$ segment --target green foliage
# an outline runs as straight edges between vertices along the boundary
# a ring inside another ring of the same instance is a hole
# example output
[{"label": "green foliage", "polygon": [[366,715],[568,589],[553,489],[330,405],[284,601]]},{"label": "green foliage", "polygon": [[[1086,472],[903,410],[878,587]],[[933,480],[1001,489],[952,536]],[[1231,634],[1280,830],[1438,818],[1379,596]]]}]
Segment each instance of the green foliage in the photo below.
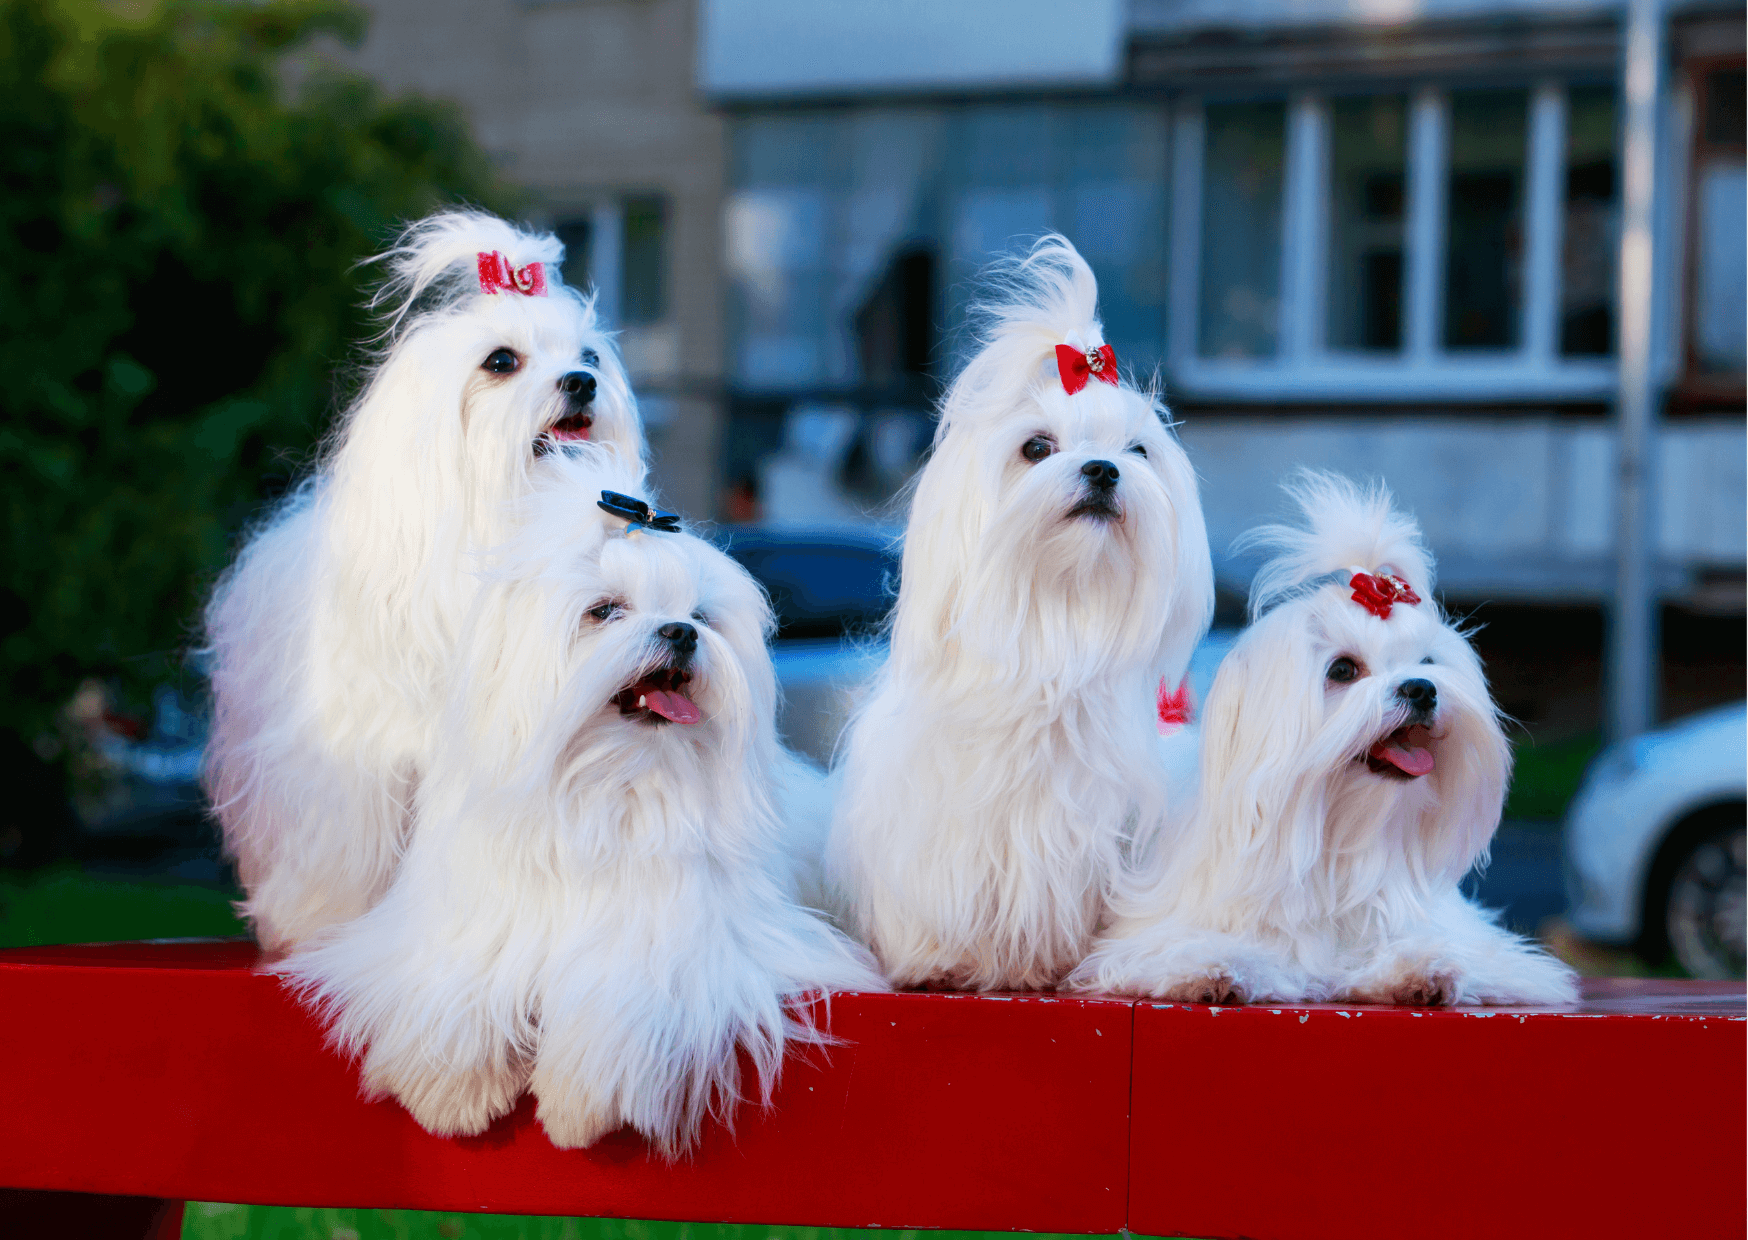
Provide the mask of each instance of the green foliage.
[{"label": "green foliage", "polygon": [[1516,741],[1514,771],[1504,815],[1508,819],[1558,820],[1563,818],[1590,762],[1601,749],[1601,735],[1592,732],[1555,742],[1539,743],[1521,736]]},{"label": "green foliage", "polygon": [[0,947],[87,942],[111,942],[170,937],[227,937],[247,933],[247,927],[236,915],[231,904],[240,894],[192,884],[152,883],[85,875],[72,866],[58,866],[26,875],[10,875],[0,870]]},{"label": "green foliage", "polygon": [[39,737],[82,678],[104,676],[132,697],[170,670],[194,637],[199,604],[247,517],[288,482],[323,431],[335,405],[335,378],[364,334],[360,257],[379,250],[402,222],[456,200],[502,205],[487,162],[453,108],[416,98],[386,98],[369,83],[287,60],[318,34],[356,41],[365,26],[360,9],[330,0],[109,6],[93,0],[0,0],[0,326],[0,493],[6,573],[0,584],[0,732]]},{"label": "green foliage", "polygon": [[192,1202],[186,1205],[183,1240],[863,1240],[877,1236],[889,1240],[993,1240],[1004,1234],[955,1231],[868,1231],[848,1229],[658,1222],[606,1219],[487,1215],[410,1211],[271,1207]]}]

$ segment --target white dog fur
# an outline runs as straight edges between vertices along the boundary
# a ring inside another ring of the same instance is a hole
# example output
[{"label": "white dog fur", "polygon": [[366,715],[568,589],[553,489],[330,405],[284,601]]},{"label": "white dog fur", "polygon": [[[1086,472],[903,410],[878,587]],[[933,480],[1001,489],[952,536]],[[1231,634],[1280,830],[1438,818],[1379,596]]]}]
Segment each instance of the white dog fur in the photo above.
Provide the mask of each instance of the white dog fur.
[{"label": "white dog fur", "polygon": [[[1277,552],[1252,587],[1253,622],[1221,664],[1204,710],[1201,798],[1186,834],[1156,860],[1147,888],[1122,902],[1122,916],[1072,978],[1075,986],[1210,1003],[1322,1000],[1415,1004],[1561,1004],[1577,997],[1573,973],[1533,945],[1507,932],[1459,893],[1459,881],[1485,855],[1501,815],[1512,759],[1478,657],[1432,599],[1433,565],[1416,526],[1379,487],[1364,493],[1339,476],[1306,473],[1288,489],[1304,513],[1304,527],[1266,526],[1248,540]],[[1386,619],[1354,601],[1350,569],[1405,578],[1422,602],[1395,602]]]},{"label": "white dog fur", "polygon": [[[276,952],[364,911],[385,887],[405,838],[408,808],[424,769],[452,642],[475,591],[478,552],[504,540],[506,509],[542,471],[548,456],[582,433],[641,463],[644,444],[635,404],[613,346],[596,321],[592,299],[558,282],[561,243],[478,213],[450,212],[419,222],[382,258],[390,274],[374,303],[385,311],[384,350],[310,478],[255,533],[215,593],[206,617],[215,710],[205,781],[248,896],[244,906],[264,947]],[[477,256],[495,251],[516,267],[544,263],[546,296],[483,292]]]},{"label": "white dog fur", "polygon": [[[319,935],[280,966],[309,999],[332,1015],[335,1042],[360,1057],[366,1091],[394,1095],[434,1134],[478,1133],[531,1088],[546,1132],[558,1147],[583,1146],[628,1123],[671,1156],[693,1142],[707,1113],[725,1114],[739,1092],[738,1047],[751,1057],[767,1101],[788,1040],[820,1037],[784,1000],[811,991],[884,989],[867,953],[789,897],[772,784],[784,757],[774,729],[776,685],[766,642],[773,618],[760,586],[728,557],[691,534],[630,529],[595,506],[603,488],[640,496],[644,480],[610,452],[579,449],[543,471],[516,536],[495,558],[463,636],[406,854],[385,896],[363,917]],[[703,716],[695,723],[665,723],[643,704],[649,677],[680,666],[691,672],[682,694]]]},{"label": "white dog fur", "polygon": [[[848,925],[871,946],[894,984],[983,989],[1046,987],[1058,982],[1090,948],[1129,835],[1162,819],[1168,797],[1156,728],[1156,693],[1162,678],[1176,686],[1212,614],[1212,574],[1194,475],[1154,394],[1093,379],[1071,397],[1056,374],[1056,345],[1087,351],[1102,345],[1093,273],[1068,241],[1047,236],[1024,258],[999,269],[982,309],[980,346],[946,395],[931,458],[916,480],[887,662],[847,731],[841,755],[842,785],[827,861]],[[1096,490],[1082,470],[1102,461],[1119,472],[1104,515],[1075,512]]]}]

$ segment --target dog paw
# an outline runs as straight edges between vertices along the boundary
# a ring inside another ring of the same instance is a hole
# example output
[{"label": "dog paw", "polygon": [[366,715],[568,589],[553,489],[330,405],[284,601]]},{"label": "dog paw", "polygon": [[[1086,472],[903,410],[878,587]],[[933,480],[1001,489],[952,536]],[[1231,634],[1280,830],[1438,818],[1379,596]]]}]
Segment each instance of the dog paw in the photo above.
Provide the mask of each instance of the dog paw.
[{"label": "dog paw", "polygon": [[370,1095],[393,1095],[424,1129],[438,1136],[464,1136],[480,1134],[497,1118],[511,1110],[525,1087],[527,1073],[516,1064],[459,1071],[440,1071],[429,1067],[413,1071],[394,1064],[366,1063],[362,1082]]},{"label": "dog paw", "polygon": [[624,1121],[616,1108],[582,1103],[574,1099],[558,1102],[548,1098],[539,1098],[535,1115],[555,1148],[566,1149],[587,1147],[623,1126]]},{"label": "dog paw", "polygon": [[1354,988],[1349,997],[1365,1002],[1416,1007],[1433,1007],[1452,1006],[1459,1002],[1463,988],[1462,975],[1457,969],[1442,962],[1421,962],[1414,965],[1404,966]]},{"label": "dog paw", "polygon": [[1218,1006],[1243,1004],[1247,997],[1245,990],[1231,970],[1215,966],[1167,985],[1162,996],[1184,1002]]}]

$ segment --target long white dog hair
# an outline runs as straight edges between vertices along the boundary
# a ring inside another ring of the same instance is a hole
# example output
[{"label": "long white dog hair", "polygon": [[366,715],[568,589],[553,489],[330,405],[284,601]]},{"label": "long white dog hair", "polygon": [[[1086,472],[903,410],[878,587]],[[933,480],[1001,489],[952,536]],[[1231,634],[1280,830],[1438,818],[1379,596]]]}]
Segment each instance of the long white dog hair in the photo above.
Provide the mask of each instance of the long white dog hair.
[{"label": "long white dog hair", "polygon": [[1159,856],[1147,887],[1122,903],[1122,916],[1072,979],[1076,986],[1214,1003],[1335,999],[1416,1004],[1553,1004],[1576,998],[1573,973],[1531,944],[1505,931],[1459,892],[1459,882],[1486,853],[1501,816],[1512,760],[1479,660],[1433,599],[1433,564],[1417,528],[1380,485],[1363,492],[1339,476],[1306,472],[1288,487],[1305,525],[1264,527],[1248,541],[1277,552],[1255,579],[1251,625],[1223,661],[1206,702],[1202,726],[1202,785],[1196,813],[1176,848]]},{"label": "long white dog hair", "polygon": [[204,780],[248,896],[244,907],[264,948],[280,950],[364,910],[386,885],[403,838],[452,641],[475,590],[476,555],[503,540],[508,503],[526,492],[548,459],[589,438],[616,447],[628,460],[642,461],[644,442],[636,407],[612,343],[595,318],[593,299],[558,282],[561,243],[478,212],[446,212],[417,223],[381,258],[389,275],[372,303],[385,315],[382,349],[361,395],[344,416],[312,475],[257,529],[216,591],[205,617],[215,710]]},{"label": "long white dog hair", "polygon": [[671,1155],[690,1145],[707,1113],[725,1114],[740,1092],[737,1048],[750,1055],[767,1102],[788,1040],[820,1037],[785,1001],[811,991],[884,989],[865,952],[789,897],[772,781],[783,758],[774,727],[776,686],[766,642],[773,620],[761,588],[730,558],[691,534],[628,525],[596,506],[605,489],[641,496],[642,474],[608,453],[583,453],[557,463],[527,502],[523,527],[496,557],[465,631],[407,851],[385,896],[360,918],[316,936],[280,968],[332,1018],[335,1042],[360,1057],[366,1091],[396,1096],[425,1128],[439,1134],[478,1133],[532,1088],[543,1128],[558,1147],[583,1146],[627,1123]]},{"label": "long white dog hair", "polygon": [[[981,311],[980,347],[946,394],[931,458],[916,481],[906,537],[888,661],[848,729],[842,754],[843,782],[827,860],[848,919],[896,984],[984,989],[1045,987],[1058,981],[1090,947],[1129,832],[1160,820],[1167,797],[1156,729],[1156,695],[1162,679],[1176,686],[1212,614],[1211,562],[1193,473],[1154,394],[1120,382],[1096,316],[1097,286],[1089,266],[1064,238],[1047,235],[1025,257],[997,268]],[[1058,347],[1083,370],[1084,387],[1071,396],[1058,372]]]}]

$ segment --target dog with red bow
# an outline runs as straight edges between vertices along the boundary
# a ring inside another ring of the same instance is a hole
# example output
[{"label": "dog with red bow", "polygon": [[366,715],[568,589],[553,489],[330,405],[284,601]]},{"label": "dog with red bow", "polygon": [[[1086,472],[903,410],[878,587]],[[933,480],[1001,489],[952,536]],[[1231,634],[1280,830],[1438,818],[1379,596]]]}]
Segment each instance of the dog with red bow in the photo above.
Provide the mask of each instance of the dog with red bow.
[{"label": "dog with red bow", "polygon": [[945,395],[932,455],[915,484],[887,662],[846,732],[828,866],[846,919],[897,985],[987,990],[1049,987],[1059,982],[1090,948],[1133,832],[1155,830],[1171,801],[1158,727],[1161,683],[1177,687],[1213,610],[1211,563],[1195,477],[1156,395],[1124,382],[1096,316],[1097,285],[1089,266],[1066,240],[1052,235],[992,276],[981,313],[981,345]]},{"label": "dog with red bow", "polygon": [[776,682],[766,640],[774,621],[763,590],[730,558],[642,499],[643,471],[610,452],[585,449],[555,459],[533,480],[513,538],[483,561],[480,594],[460,635],[404,855],[384,896],[359,917],[314,936],[278,967],[331,1021],[334,1041],[359,1058],[366,1092],[395,1096],[427,1130],[444,1135],[479,1133],[530,1089],[545,1132],[557,1147],[584,1146],[628,1123],[670,1156],[691,1145],[708,1113],[727,1114],[742,1092],[738,1054],[747,1054],[767,1102],[788,1042],[821,1040],[793,1000],[815,991],[884,989],[866,953],[792,897],[777,796],[786,760],[775,731]]},{"label": "dog with red bow", "polygon": [[583,441],[609,445],[629,462],[641,463],[645,445],[637,410],[611,340],[596,319],[592,299],[560,280],[561,243],[478,212],[446,212],[417,223],[380,259],[389,274],[372,303],[384,313],[381,352],[310,477],[256,530],[214,593],[206,614],[207,652],[216,706],[204,779],[248,896],[243,906],[263,947],[277,952],[364,911],[385,888],[405,839],[410,807],[424,773],[452,644],[476,592],[477,556],[507,536],[507,513],[552,460]]},{"label": "dog with red bow", "polygon": [[1432,598],[1433,565],[1416,526],[1379,487],[1365,493],[1337,475],[1306,473],[1290,489],[1305,524],[1263,527],[1246,540],[1276,553],[1253,583],[1251,624],[1222,662],[1202,713],[1201,793],[1192,819],[1172,850],[1159,852],[1139,889],[1119,902],[1119,917],[1071,980],[1076,987],[1214,1004],[1335,1000],[1422,1005],[1552,1005],[1576,999],[1575,977],[1564,965],[1503,928],[1460,893],[1459,882],[1486,853],[1501,816],[1512,757],[1476,653]]}]

